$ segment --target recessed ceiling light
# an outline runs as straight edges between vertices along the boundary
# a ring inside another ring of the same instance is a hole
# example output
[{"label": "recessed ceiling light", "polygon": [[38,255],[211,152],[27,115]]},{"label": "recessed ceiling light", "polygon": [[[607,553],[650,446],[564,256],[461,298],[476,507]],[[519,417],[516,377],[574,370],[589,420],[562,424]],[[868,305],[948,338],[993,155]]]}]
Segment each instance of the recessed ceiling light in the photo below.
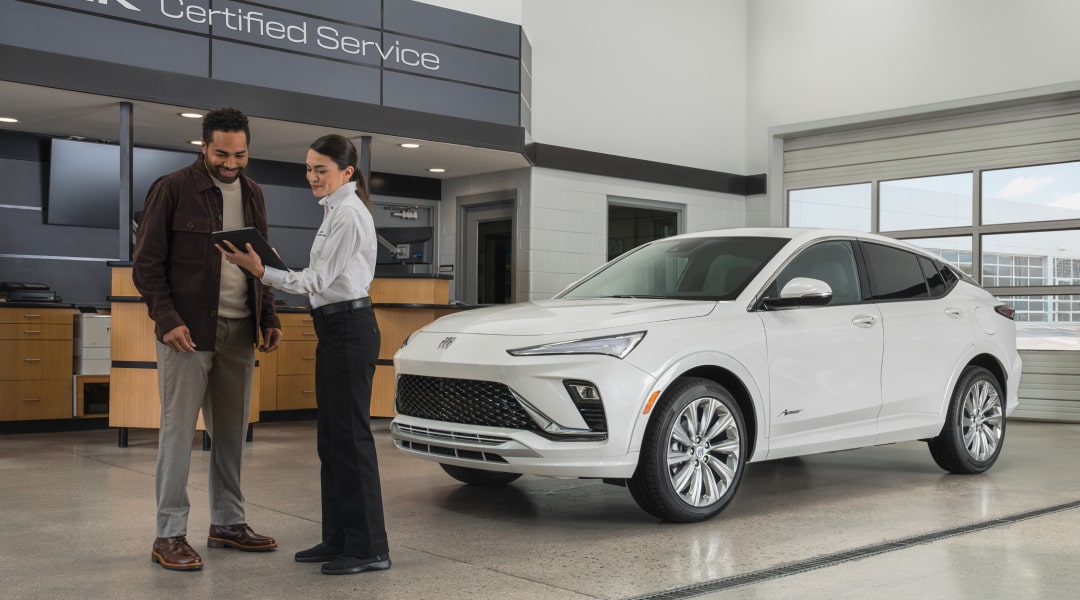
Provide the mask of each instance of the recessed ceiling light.
[{"label": "recessed ceiling light", "polygon": [[190,142],[188,143],[195,145],[200,145],[202,144],[202,140],[201,139],[197,139],[195,140],[190,140]]},{"label": "recessed ceiling light", "polygon": [[195,119],[198,118],[203,118],[203,114],[191,112],[183,112],[178,115],[185,118]]},{"label": "recessed ceiling light", "polygon": [[421,146],[420,144],[416,143],[402,143],[399,147],[411,149],[420,148]]},{"label": "recessed ceiling light", "polygon": [[0,122],[7,123],[15,123],[19,122],[19,120],[15,118],[9,117],[0,117]]},{"label": "recessed ceiling light", "polygon": [[442,173],[446,172],[446,168],[429,168],[428,171],[434,173]]}]

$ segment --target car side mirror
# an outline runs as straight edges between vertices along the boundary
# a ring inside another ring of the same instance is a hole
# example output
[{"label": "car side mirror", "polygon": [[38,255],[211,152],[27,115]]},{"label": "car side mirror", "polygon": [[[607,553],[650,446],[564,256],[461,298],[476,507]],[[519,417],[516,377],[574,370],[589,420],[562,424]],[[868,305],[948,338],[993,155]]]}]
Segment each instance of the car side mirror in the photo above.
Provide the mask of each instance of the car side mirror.
[{"label": "car side mirror", "polygon": [[779,297],[766,297],[761,300],[766,309],[773,310],[795,308],[806,306],[820,306],[827,305],[833,297],[832,289],[826,282],[817,279],[802,277],[795,277],[782,287]]}]

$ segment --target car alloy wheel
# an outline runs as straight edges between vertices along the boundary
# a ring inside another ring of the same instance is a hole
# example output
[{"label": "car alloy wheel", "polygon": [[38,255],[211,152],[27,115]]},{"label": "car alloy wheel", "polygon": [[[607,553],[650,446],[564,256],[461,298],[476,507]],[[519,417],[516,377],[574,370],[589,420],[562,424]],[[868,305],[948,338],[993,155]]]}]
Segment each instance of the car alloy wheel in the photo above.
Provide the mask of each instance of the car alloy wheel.
[{"label": "car alloy wheel", "polygon": [[1005,400],[1000,382],[994,374],[982,367],[968,366],[961,374],[950,401],[945,423],[940,434],[929,441],[928,445],[933,458],[941,468],[956,474],[974,474],[984,472],[994,464],[1003,447],[1006,426],[1005,411]]},{"label": "car alloy wheel", "polygon": [[643,441],[638,469],[627,485],[638,504],[649,513],[662,519],[679,522],[690,522],[708,519],[722,511],[733,497],[741,478],[746,459],[746,429],[741,411],[733,396],[724,388],[709,380],[688,378],[676,380],[657,405]]},{"label": "car alloy wheel", "polygon": [[1003,422],[1004,418],[1000,396],[994,386],[986,380],[977,380],[966,390],[962,410],[962,435],[967,452],[975,461],[985,461],[995,453],[1003,435]]}]

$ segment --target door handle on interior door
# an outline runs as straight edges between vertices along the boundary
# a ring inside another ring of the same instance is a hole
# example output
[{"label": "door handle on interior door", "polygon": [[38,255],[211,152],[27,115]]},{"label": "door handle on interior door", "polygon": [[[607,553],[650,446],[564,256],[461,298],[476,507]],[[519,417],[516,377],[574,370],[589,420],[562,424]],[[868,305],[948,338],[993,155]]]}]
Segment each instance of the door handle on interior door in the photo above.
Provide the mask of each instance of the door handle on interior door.
[{"label": "door handle on interior door", "polygon": [[962,316],[963,310],[957,307],[949,307],[943,310],[949,317],[955,318],[959,318]]},{"label": "door handle on interior door", "polygon": [[857,326],[865,328],[871,327],[875,325],[878,319],[875,315],[858,315],[852,319],[852,323]]}]

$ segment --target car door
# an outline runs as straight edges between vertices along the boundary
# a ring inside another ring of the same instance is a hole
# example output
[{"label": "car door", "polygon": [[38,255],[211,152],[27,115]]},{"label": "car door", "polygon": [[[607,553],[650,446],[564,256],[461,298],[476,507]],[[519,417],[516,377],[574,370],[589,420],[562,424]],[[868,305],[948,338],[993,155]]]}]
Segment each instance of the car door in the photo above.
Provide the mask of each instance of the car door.
[{"label": "car door", "polygon": [[878,243],[862,242],[862,252],[867,264],[873,297],[881,313],[884,337],[884,351],[882,369],[882,406],[879,418],[879,436],[876,444],[936,436],[943,422],[943,414],[950,392],[950,379],[959,361],[974,342],[973,309],[950,292],[933,260],[910,251]]},{"label": "car door", "polygon": [[827,240],[805,248],[785,267],[767,289],[766,294],[776,294],[793,277],[808,277],[824,281],[832,288],[833,296],[828,305],[779,310],[763,310],[758,313],[763,323],[767,342],[769,386],[769,458],[843,449],[873,444],[876,434],[876,421],[881,404],[880,380],[883,340],[880,313],[872,303],[864,302],[864,288],[851,240]]}]

